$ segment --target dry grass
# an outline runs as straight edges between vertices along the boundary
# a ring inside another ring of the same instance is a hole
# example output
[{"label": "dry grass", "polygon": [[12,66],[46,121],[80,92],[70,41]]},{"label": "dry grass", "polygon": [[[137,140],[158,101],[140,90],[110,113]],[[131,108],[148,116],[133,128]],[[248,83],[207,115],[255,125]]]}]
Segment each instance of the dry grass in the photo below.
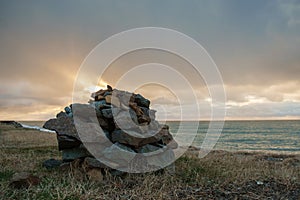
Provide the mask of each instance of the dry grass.
[{"label": "dry grass", "polygon": [[6,147],[4,148],[13,147],[24,148],[35,147],[56,146],[57,146],[56,135],[52,133],[42,132],[34,130],[28,129],[19,128],[15,128],[9,125],[6,125],[0,124],[0,147]]},{"label": "dry grass", "polygon": [[[196,158],[191,150],[187,156],[179,158],[176,162],[176,174],[170,175],[165,173],[131,174],[124,177],[118,177],[106,176],[103,182],[97,183],[88,181],[84,174],[68,171],[56,170],[47,170],[42,167],[42,162],[47,159],[52,158],[60,159],[61,154],[57,151],[55,135],[36,131],[17,129],[10,127],[0,125],[1,146],[0,171],[0,198],[5,199],[264,199],[268,198],[273,199],[299,199],[300,195],[300,155],[274,155],[259,153],[255,153],[214,151],[204,158],[200,159]],[[41,178],[41,183],[37,186],[32,187],[28,189],[19,190],[11,189],[8,185],[10,179],[13,173],[22,171],[31,172]],[[263,184],[256,184],[260,180]]]}]

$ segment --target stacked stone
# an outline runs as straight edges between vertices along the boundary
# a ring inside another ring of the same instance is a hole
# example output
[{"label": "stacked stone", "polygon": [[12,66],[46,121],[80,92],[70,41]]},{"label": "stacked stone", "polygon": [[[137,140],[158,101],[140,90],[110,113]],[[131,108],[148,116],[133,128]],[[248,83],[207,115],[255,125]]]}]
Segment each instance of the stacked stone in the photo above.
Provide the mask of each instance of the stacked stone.
[{"label": "stacked stone", "polygon": [[[106,90],[100,90],[90,95],[93,99],[89,101],[89,105],[79,105],[84,108],[83,113],[87,107],[95,110],[97,121],[110,142],[119,148],[134,153],[147,153],[156,151],[160,149],[174,149],[178,146],[169,131],[169,127],[166,125],[161,125],[155,119],[155,110],[150,109],[150,101],[141,95],[115,89],[109,86],[108,85]],[[44,124],[44,128],[56,131],[57,135],[58,145],[59,150],[62,151],[63,162],[70,162],[80,158],[86,163],[90,163],[89,165],[93,168],[107,168],[105,165],[94,159],[80,138],[75,126],[74,119],[75,114],[73,107],[78,105],[77,103],[65,108],[65,111],[57,114],[56,119],[50,119]],[[109,160],[109,153],[114,153],[113,147],[109,147],[103,151],[106,151],[106,156]],[[161,163],[153,163],[152,161],[151,165],[161,165]],[[159,162],[156,158],[155,162]]]}]

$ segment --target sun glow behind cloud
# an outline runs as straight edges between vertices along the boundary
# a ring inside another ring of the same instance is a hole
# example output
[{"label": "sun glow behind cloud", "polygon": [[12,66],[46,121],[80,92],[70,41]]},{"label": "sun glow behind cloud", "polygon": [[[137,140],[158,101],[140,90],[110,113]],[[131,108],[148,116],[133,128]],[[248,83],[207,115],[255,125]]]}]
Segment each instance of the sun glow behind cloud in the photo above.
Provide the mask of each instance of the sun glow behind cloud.
[{"label": "sun glow behind cloud", "polygon": [[107,85],[110,85],[108,83],[101,79],[98,84],[99,85],[96,85],[86,86],[84,90],[90,92],[88,93],[92,93],[100,90],[101,89],[106,89],[107,87]]},{"label": "sun glow behind cloud", "polygon": [[[139,1],[135,2],[135,7],[120,0],[113,3],[109,1],[87,4],[74,0],[71,5],[68,1],[58,3],[54,1],[34,3],[29,2],[16,4],[12,1],[0,1],[0,41],[1,45],[0,54],[0,119],[48,119],[71,103],[74,80],[78,69],[85,57],[97,44],[113,34],[126,30],[130,27],[139,27],[147,25],[171,28],[182,32],[190,36],[203,45],[215,61],[219,68],[224,80],[227,96],[226,104],[228,119],[300,119],[300,91],[299,87],[300,61],[299,55],[300,49],[300,14],[300,5],[298,1],[289,0],[265,1],[209,1],[189,2],[173,0],[162,3],[151,1],[145,7],[145,2]],[[178,106],[171,96],[161,94],[159,90],[151,91],[144,90],[140,92],[154,102],[162,104],[166,110],[175,120],[178,116]],[[90,82],[89,77],[82,83],[86,95],[101,89],[105,89],[107,83],[114,85],[117,74],[121,73],[126,62],[123,62],[111,75],[99,81]],[[205,88],[198,87],[198,99],[203,108],[201,116],[206,117],[213,100],[204,92]],[[183,66],[184,72],[188,69]],[[182,14],[178,15],[179,9]],[[128,60],[129,65],[133,62]],[[169,78],[167,73],[164,77]],[[191,120],[193,111],[191,110]]]}]

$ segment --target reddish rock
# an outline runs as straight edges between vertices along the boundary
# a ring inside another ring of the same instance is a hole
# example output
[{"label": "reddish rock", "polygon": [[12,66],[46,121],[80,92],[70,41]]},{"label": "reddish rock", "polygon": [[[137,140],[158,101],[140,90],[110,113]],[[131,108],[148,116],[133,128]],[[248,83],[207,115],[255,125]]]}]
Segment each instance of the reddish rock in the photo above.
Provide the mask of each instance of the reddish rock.
[{"label": "reddish rock", "polygon": [[93,169],[92,169],[88,171],[87,172],[88,179],[91,180],[89,181],[99,182],[103,181],[103,175],[101,171],[101,169],[97,169],[95,168]]},{"label": "reddish rock", "polygon": [[22,173],[15,173],[12,178],[9,185],[14,188],[18,189],[25,188],[29,188],[31,186],[38,185],[40,182],[40,178],[29,173],[25,172],[20,172]]},{"label": "reddish rock", "polygon": [[106,97],[105,95],[105,100],[107,104],[111,104],[111,95],[107,95]]},{"label": "reddish rock", "polygon": [[91,97],[95,99],[96,101],[95,97],[96,98],[99,96],[103,96],[106,91],[107,93],[107,90],[100,89],[100,90],[91,94]]},{"label": "reddish rock", "polygon": [[139,124],[143,124],[144,123],[149,124],[151,121],[150,117],[145,114],[142,109],[143,108],[138,107],[137,104],[138,103],[130,102],[129,105],[129,107],[133,109],[135,112],[138,118],[138,122]]}]

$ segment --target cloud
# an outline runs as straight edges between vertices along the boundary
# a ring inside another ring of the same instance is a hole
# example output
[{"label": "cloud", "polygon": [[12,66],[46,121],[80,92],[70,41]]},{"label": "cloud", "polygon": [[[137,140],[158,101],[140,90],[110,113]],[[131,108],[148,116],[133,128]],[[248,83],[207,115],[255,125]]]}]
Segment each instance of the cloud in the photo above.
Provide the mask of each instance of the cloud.
[{"label": "cloud", "polygon": [[[77,70],[87,54],[99,43],[111,35],[130,28],[145,26],[160,26],[174,29],[182,32],[194,38],[206,48],[218,66],[223,77],[228,100],[227,104],[229,117],[274,117],[299,116],[300,88],[299,90],[300,59],[299,55],[300,49],[300,6],[299,1],[288,0],[239,2],[235,1],[194,1],[186,2],[176,1],[152,2],[136,1],[133,5],[122,1],[85,3],[80,1],[52,2],[36,2],[16,3],[12,1],[0,2],[0,115],[2,119],[14,118],[43,119],[54,116],[57,111],[70,103]],[[178,57],[162,52],[143,51],[145,52],[135,52],[115,61],[104,74],[103,80],[114,86],[120,77],[133,66],[150,61],[155,61],[172,66],[182,74],[193,85],[202,109],[201,116],[209,118],[210,102],[205,101],[210,98],[203,78],[193,70],[190,65]],[[171,118],[176,118],[181,114],[176,99],[173,93],[162,87],[143,87],[136,91],[151,99],[153,103],[165,105]],[[128,81],[128,86],[133,85],[144,77],[159,77],[163,80],[168,81],[176,88],[177,95],[190,98],[185,105],[189,110],[190,118],[194,118],[192,107],[193,97],[184,85],[177,79],[172,78],[169,73],[153,71],[133,78]],[[89,86],[97,84],[97,80],[91,80],[87,73],[85,83]]]},{"label": "cloud", "polygon": [[279,6],[280,11],[284,14],[287,19],[287,24],[289,27],[300,26],[300,2],[295,0],[278,0]]},{"label": "cloud", "polygon": [[152,100],[151,103],[152,104],[168,105],[177,105],[178,103],[175,98],[174,100],[172,97],[172,99],[168,97],[159,97],[157,98]]},{"label": "cloud", "polygon": [[267,102],[265,103],[256,103],[247,105],[239,106],[232,106],[228,109],[227,110],[227,118],[230,119],[285,119],[294,118],[299,119],[300,115],[300,105],[299,103],[287,102],[277,102],[269,103],[271,102]]}]

